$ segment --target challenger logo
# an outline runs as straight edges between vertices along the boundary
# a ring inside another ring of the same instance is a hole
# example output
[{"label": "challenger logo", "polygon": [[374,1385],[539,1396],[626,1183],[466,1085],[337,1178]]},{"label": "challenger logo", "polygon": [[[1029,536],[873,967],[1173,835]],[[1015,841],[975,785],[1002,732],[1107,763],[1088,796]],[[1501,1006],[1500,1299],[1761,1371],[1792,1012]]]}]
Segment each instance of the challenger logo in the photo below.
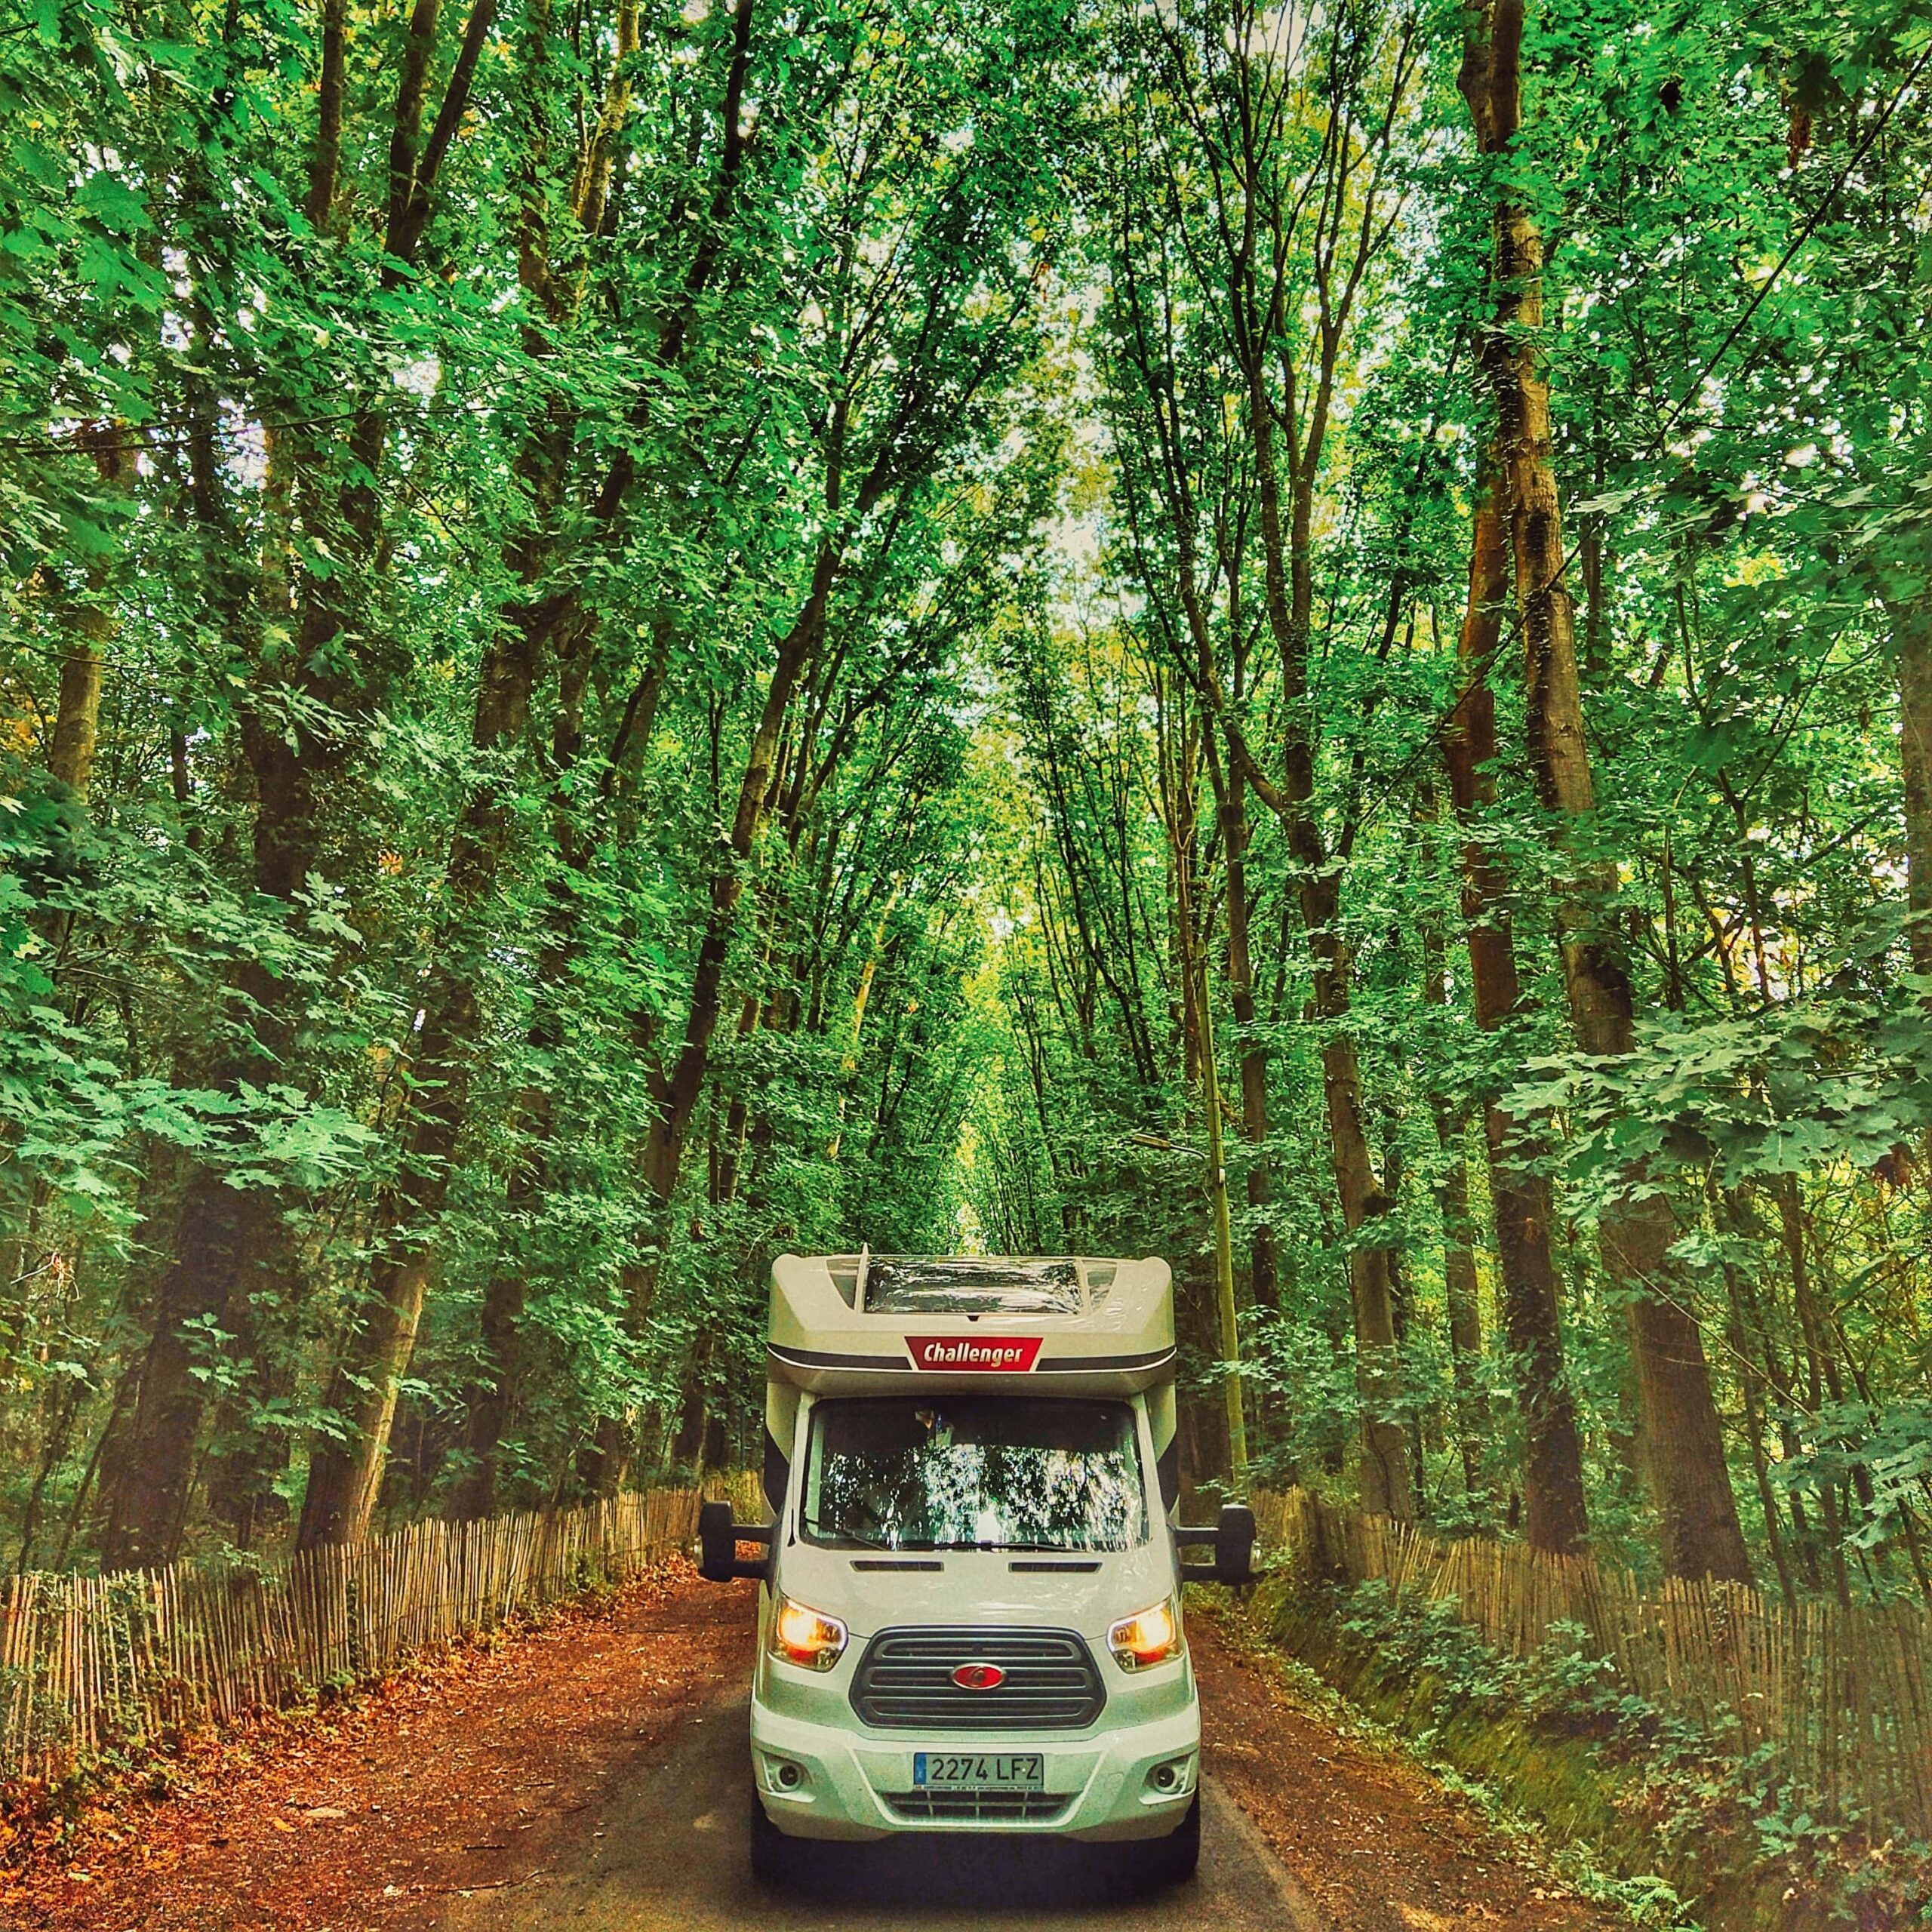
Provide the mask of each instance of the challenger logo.
[{"label": "challenger logo", "polygon": [[1041,1337],[908,1337],[905,1340],[913,1366],[921,1371],[1025,1373],[1032,1371],[1044,1340]]},{"label": "challenger logo", "polygon": [[962,1689],[975,1691],[995,1689],[1005,1681],[1005,1671],[996,1663],[979,1662],[962,1663],[951,1672],[951,1681]]}]

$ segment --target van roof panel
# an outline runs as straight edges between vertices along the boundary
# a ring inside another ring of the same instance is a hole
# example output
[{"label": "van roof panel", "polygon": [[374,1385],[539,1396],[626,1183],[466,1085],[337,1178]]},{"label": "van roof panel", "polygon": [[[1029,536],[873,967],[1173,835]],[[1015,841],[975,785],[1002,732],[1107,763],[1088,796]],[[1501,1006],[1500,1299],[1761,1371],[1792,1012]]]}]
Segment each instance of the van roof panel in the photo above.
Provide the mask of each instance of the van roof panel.
[{"label": "van roof panel", "polygon": [[772,1266],[769,1372],[774,1379],[823,1392],[881,1393],[943,1385],[1026,1387],[1040,1393],[1130,1394],[1171,1379],[1175,1368],[1171,1276],[1164,1260],[1075,1257],[872,1256],[863,1250],[858,1255],[780,1256]]}]

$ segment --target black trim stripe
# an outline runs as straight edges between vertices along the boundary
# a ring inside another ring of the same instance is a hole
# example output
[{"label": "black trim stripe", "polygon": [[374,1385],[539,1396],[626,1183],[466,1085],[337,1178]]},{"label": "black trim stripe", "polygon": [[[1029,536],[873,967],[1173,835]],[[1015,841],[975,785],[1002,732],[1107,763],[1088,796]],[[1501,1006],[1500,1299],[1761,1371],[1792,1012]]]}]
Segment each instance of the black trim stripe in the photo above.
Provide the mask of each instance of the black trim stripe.
[{"label": "black trim stripe", "polygon": [[[903,1357],[818,1352],[768,1344],[768,1355],[777,1361],[792,1366],[807,1368],[838,1368],[926,1377],[938,1374],[1017,1373],[1014,1371],[919,1370]],[[1136,1355],[1061,1359],[1038,1358],[1029,1374],[1112,1374],[1163,1364],[1175,1358],[1176,1349],[1172,1348]]]},{"label": "black trim stripe", "polygon": [[884,1372],[916,1373],[903,1358],[849,1355],[785,1348],[768,1343],[768,1354],[775,1359],[795,1366],[807,1367],[840,1367]]}]

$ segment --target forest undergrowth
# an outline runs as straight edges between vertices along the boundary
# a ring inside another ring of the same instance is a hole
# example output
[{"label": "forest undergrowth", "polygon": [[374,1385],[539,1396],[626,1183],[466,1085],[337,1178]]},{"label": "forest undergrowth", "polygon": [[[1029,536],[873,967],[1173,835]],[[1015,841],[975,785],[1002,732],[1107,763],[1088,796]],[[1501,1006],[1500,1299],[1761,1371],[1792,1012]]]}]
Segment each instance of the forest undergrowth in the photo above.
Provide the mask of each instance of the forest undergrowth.
[{"label": "forest undergrowth", "polygon": [[1880,1821],[1846,1821],[1832,1806],[1780,1775],[1767,1752],[1747,1753],[1631,1694],[1580,1626],[1555,1625],[1540,1651],[1523,1659],[1493,1650],[1444,1603],[1395,1598],[1379,1580],[1347,1588],[1281,1577],[1265,1584],[1243,1609],[1254,1642],[1310,1674],[1397,1738],[1497,1819],[1502,1829],[1522,1830],[1564,1880],[1661,1932],[1822,1932],[1827,1927],[1884,1929],[1932,1921],[1932,1846],[1906,1841]]}]

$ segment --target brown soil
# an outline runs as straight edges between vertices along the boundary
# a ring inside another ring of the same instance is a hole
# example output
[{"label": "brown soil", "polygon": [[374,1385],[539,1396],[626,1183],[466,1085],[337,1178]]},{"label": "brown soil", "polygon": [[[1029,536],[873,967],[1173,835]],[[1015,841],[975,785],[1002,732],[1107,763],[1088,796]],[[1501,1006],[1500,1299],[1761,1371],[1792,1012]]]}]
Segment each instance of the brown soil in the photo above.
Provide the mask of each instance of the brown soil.
[{"label": "brown soil", "polygon": [[[664,1742],[678,1726],[705,1721],[741,1694],[749,1668],[749,1585],[721,1593],[679,1566],[595,1609],[572,1611],[487,1645],[474,1645],[337,1711],[267,1721],[175,1759],[168,1797],[104,1798],[62,1833],[14,1846],[15,1868],[0,1881],[0,1927],[16,1932],[358,1932],[435,1925],[452,1897],[498,1889],[585,1857],[580,1814],[664,1757]],[[1335,1932],[1595,1932],[1618,1922],[1522,1869],[1478,1817],[1391,1749],[1343,1733],[1210,1614],[1191,1623],[1208,1716],[1207,1763]]]}]

